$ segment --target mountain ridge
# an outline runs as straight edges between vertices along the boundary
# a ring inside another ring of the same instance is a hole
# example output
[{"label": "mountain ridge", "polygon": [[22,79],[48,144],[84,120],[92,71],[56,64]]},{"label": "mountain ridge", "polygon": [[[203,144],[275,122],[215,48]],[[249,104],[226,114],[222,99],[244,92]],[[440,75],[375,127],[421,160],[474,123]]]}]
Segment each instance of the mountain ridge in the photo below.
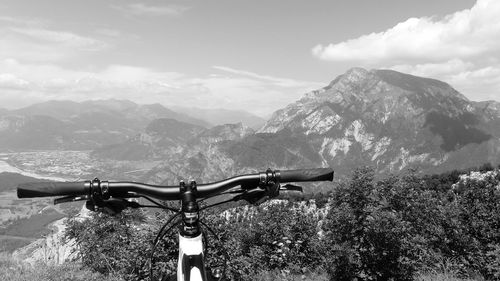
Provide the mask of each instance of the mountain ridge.
[{"label": "mountain ridge", "polygon": [[72,149],[81,150],[94,149],[99,146],[117,143],[126,140],[140,132],[153,120],[163,118],[174,118],[186,123],[207,127],[211,125],[208,122],[175,112],[159,104],[150,104],[142,105],[126,100],[108,99],[110,100],[92,100],[81,102],[62,100],[49,101],[14,110],[7,110],[0,115],[0,149],[13,149],[17,150],[28,149]]},{"label": "mountain ridge", "polygon": [[[205,181],[216,180],[238,174],[252,172],[270,167],[280,169],[331,167],[335,169],[338,179],[347,176],[354,168],[367,165],[374,167],[378,174],[398,173],[406,169],[417,169],[423,173],[438,172],[481,165],[485,162],[496,164],[500,161],[500,103],[492,101],[478,102],[471,101],[445,82],[387,70],[368,70],[360,68],[354,68],[336,78],[324,87],[307,93],[300,99],[276,111],[261,129],[255,131],[241,124],[228,124],[207,128],[168,118],[147,118],[142,128],[128,132],[118,131],[116,137],[101,143],[100,148],[94,150],[93,156],[123,161],[151,162],[156,167],[143,173],[139,179],[147,182],[176,184],[179,175]],[[155,104],[148,107],[142,115],[156,117],[161,105]],[[85,140],[100,136],[100,132],[84,132]],[[126,108],[128,103],[116,104],[112,100],[110,107]],[[98,124],[103,128],[112,128],[114,117],[106,124]],[[81,122],[91,128],[91,121]],[[129,110],[133,116],[135,110]]]},{"label": "mountain ridge", "polygon": [[258,132],[263,133],[278,133],[286,127],[296,133],[310,135],[312,142],[321,143],[317,148],[330,165],[340,165],[351,162],[359,164],[370,164],[378,167],[385,166],[387,171],[397,171],[411,163],[421,162],[422,166],[435,166],[431,163],[446,163],[447,153],[457,151],[470,144],[484,145],[491,140],[497,145],[500,128],[499,119],[494,110],[488,112],[479,110],[476,103],[470,101],[448,84],[437,80],[409,75],[390,70],[367,70],[360,68],[353,68],[335,79],[327,86],[307,94],[299,100],[275,112],[271,118]]},{"label": "mountain ridge", "polygon": [[226,125],[203,130],[184,143],[176,143],[177,150],[159,149],[157,154],[167,159],[145,175],[145,179],[158,182],[173,178],[180,174],[206,180],[251,171],[258,167],[274,167],[280,169],[326,167],[333,167],[340,178],[347,175],[356,167],[367,165],[373,166],[381,174],[396,173],[409,168],[416,168],[423,172],[428,172],[481,165],[486,161],[494,162],[500,160],[500,119],[496,113],[496,103],[477,103],[470,101],[448,84],[434,79],[423,78],[387,70],[367,70],[355,68],[333,80],[329,85],[306,94],[300,99],[275,112],[262,128],[255,133],[240,126]]}]

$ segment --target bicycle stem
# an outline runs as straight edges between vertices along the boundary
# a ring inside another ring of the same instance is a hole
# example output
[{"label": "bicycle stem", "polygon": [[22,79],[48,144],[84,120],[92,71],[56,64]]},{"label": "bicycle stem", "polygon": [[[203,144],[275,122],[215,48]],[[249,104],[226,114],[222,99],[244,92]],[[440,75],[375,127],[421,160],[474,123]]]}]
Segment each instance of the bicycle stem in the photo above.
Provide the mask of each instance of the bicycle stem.
[{"label": "bicycle stem", "polygon": [[195,181],[190,181],[189,185],[186,185],[184,181],[181,181],[179,185],[181,197],[181,201],[182,223],[179,230],[179,254],[177,272],[177,281],[183,281],[198,280],[203,281],[207,280],[207,275],[205,267],[203,237],[200,227],[199,218],[199,206],[196,199],[197,191],[197,186]]}]

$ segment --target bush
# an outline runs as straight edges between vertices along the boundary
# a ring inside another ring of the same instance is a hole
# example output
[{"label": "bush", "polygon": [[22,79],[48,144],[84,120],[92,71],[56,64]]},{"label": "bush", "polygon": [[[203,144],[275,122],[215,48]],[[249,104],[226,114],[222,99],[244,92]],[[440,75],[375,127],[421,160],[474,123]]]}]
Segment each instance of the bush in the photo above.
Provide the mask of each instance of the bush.
[{"label": "bush", "polygon": [[[260,207],[246,207],[230,210],[227,217],[221,216],[216,212],[205,218],[214,226],[215,232],[219,234],[225,247],[230,250],[227,276],[232,280],[248,280],[255,272],[266,271],[286,271],[296,274],[302,274],[322,265],[323,255],[318,234],[318,218],[311,215],[308,208],[315,208],[304,204],[294,204],[287,202],[275,201]],[[239,215],[245,211],[246,215]]]},{"label": "bush", "polygon": [[[100,213],[92,213],[90,218],[82,221],[77,218],[70,219],[65,235],[67,239],[74,239],[78,247],[78,252],[83,265],[97,272],[107,275],[111,274],[127,280],[140,280],[149,276],[149,257],[152,246],[152,242],[156,234],[167,215],[163,212],[159,213],[146,224],[144,215],[138,210],[126,210],[115,216]],[[164,272],[168,274],[174,274],[178,253],[178,249],[172,245],[177,245],[176,237],[167,237],[159,244],[155,258],[155,273]]]},{"label": "bush", "polygon": [[[471,172],[467,177],[456,171],[440,175],[418,177],[412,173],[376,181],[373,170],[364,167],[355,171],[350,181],[336,188],[327,196],[317,195],[318,205],[312,201],[299,201],[312,196],[292,197],[295,202],[276,200],[257,207],[236,205],[230,209],[213,209],[202,213],[203,219],[220,237],[220,243],[209,233],[207,248],[207,264],[217,268],[223,263],[224,247],[229,257],[226,275],[230,280],[249,280],[292,279],[304,276],[326,277],[314,272],[326,272],[330,280],[441,280],[465,280],[469,278],[496,280],[500,279],[500,173],[496,170],[481,173]],[[127,280],[139,280],[150,276],[147,272],[151,242],[168,215],[162,212],[147,220],[141,212],[126,211],[119,216],[111,217],[96,213],[87,221],[70,220],[67,236],[76,240],[84,265],[103,274],[113,274]],[[174,274],[177,260],[177,238],[175,231],[163,241],[155,258],[156,273],[162,270],[168,274]],[[443,271],[443,260],[447,265]]]},{"label": "bush", "polygon": [[355,171],[352,181],[347,185],[340,187],[334,195],[331,208],[328,214],[324,229],[327,239],[330,244],[329,259],[329,275],[332,280],[351,280],[357,278],[363,280],[411,280],[415,269],[409,253],[408,242],[411,237],[411,230],[408,222],[404,221],[401,214],[397,212],[397,206],[392,204],[389,190],[385,184],[375,185],[373,171],[369,169],[360,169]]}]

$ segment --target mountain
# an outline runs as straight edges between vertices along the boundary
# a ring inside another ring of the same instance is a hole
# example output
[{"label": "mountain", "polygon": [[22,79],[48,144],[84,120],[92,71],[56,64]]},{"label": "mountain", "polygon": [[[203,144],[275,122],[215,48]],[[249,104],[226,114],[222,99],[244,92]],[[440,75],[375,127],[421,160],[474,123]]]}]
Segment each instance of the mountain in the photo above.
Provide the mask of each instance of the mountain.
[{"label": "mountain", "polygon": [[[325,87],[308,93],[301,99],[275,112],[261,129],[255,132],[239,124],[218,126],[211,129],[201,129],[197,134],[190,134],[185,138],[174,141],[169,137],[164,142],[162,137],[149,143],[148,151],[156,151],[140,158],[144,160],[155,159],[161,162],[156,167],[144,174],[143,180],[150,182],[175,184],[180,175],[206,181],[214,180],[240,173],[251,172],[271,167],[281,169],[324,167],[334,167],[338,180],[351,174],[356,167],[368,165],[374,167],[379,174],[397,173],[410,168],[426,173],[433,173],[476,166],[489,162],[496,164],[500,162],[500,107],[498,102],[472,102],[445,82],[433,79],[414,76],[390,70],[367,70],[360,68],[353,68],[335,79]],[[144,142],[145,132],[134,139],[131,146]],[[141,149],[129,151],[130,155],[142,154]],[[107,155],[104,150],[101,155]]]},{"label": "mountain", "polygon": [[256,129],[260,128],[266,121],[265,119],[248,112],[240,110],[231,110],[219,108],[217,109],[204,109],[198,108],[176,107],[171,108],[175,111],[180,112],[198,119],[205,120],[210,123],[216,125],[233,124],[240,123],[251,128]]},{"label": "mountain", "polygon": [[50,101],[36,104],[20,109],[9,111],[4,111],[0,116],[0,148],[5,150],[12,149],[20,150],[25,149],[73,149],[77,150],[94,149],[100,146],[122,142],[142,131],[151,121],[161,118],[173,118],[180,121],[198,126],[211,126],[205,121],[197,119],[167,109],[159,104],[139,105],[127,100],[115,100],[86,101],[80,103],[69,101]]},{"label": "mountain", "polygon": [[28,147],[43,147],[49,149],[55,149],[60,147],[69,137],[67,133],[69,129],[68,124],[48,116],[9,116],[0,116],[0,148],[9,149],[18,149]]},{"label": "mountain", "polygon": [[188,140],[193,137],[204,129],[203,127],[167,118],[154,119],[145,129],[144,132],[138,134],[126,141],[114,144],[106,145],[93,151],[95,156],[118,160],[143,160],[147,159],[152,160],[156,159],[162,156],[170,155],[181,150]]},{"label": "mountain", "polygon": [[500,119],[497,102],[476,103],[471,101],[447,84],[433,79],[418,77],[390,70],[367,70],[360,68],[354,68],[336,78],[326,87],[309,93],[301,99],[276,112],[272,116],[259,132],[279,134],[289,130],[296,134],[305,136],[319,154],[325,164],[335,167],[341,174],[348,173],[354,166],[365,165],[374,166],[380,173],[395,172],[412,167],[425,172],[471,167],[487,162],[500,162]]},{"label": "mountain", "polygon": [[[102,117],[114,115],[118,119],[126,118],[127,122],[133,122],[132,124],[140,127],[141,129],[152,120],[159,118],[172,118],[184,122],[207,127],[211,126],[208,122],[185,115],[171,110],[159,104],[140,105],[128,100],[107,99],[109,100],[91,100],[82,102],[64,101],[49,101],[32,105],[27,107],[11,111],[11,114],[15,114],[28,116],[39,115],[46,115],[64,121],[71,121],[77,119],[82,119],[91,118],[94,124],[104,120]],[[96,113],[99,116],[93,117]]]}]

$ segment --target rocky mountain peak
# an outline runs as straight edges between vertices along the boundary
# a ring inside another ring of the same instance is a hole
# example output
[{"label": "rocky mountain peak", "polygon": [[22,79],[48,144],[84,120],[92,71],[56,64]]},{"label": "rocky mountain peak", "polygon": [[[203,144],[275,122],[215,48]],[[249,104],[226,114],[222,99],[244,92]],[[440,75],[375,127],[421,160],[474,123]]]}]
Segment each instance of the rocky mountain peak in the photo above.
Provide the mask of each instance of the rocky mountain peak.
[{"label": "rocky mountain peak", "polygon": [[[438,165],[446,162],[456,153],[466,153],[475,146],[487,151],[495,149],[495,142],[499,141],[500,120],[496,103],[473,103],[446,83],[435,79],[419,77],[390,70],[368,70],[361,68],[354,68],[339,76],[326,87],[306,94],[302,99],[275,112],[271,118],[259,132],[279,134],[287,130],[296,135],[305,135],[310,142],[315,143],[318,152],[328,165],[353,166],[371,163],[388,171],[396,171],[413,164],[426,165]],[[467,156],[476,160],[480,158]]]},{"label": "rocky mountain peak", "polygon": [[333,86],[338,83],[358,83],[356,84],[362,83],[368,79],[372,79],[373,77],[373,73],[363,68],[359,67],[355,67],[350,69],[343,74],[339,76],[330,83],[329,86]]}]

